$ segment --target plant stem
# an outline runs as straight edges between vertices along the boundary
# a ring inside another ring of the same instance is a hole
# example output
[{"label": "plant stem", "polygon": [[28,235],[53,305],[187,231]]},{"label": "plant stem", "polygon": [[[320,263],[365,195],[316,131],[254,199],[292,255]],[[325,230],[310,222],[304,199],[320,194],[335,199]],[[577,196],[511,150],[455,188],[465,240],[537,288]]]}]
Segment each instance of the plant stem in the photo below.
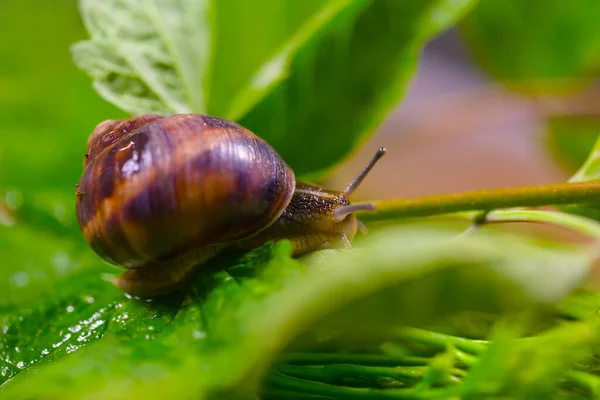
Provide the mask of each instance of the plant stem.
[{"label": "plant stem", "polygon": [[457,348],[454,348],[453,353],[455,359],[460,363],[456,364],[459,366],[463,366],[469,368],[473,366],[476,362],[478,358],[468,353],[462,351]]},{"label": "plant stem", "polygon": [[599,377],[583,371],[572,370],[567,372],[566,377],[566,381],[570,383],[574,384],[580,387],[584,388],[597,398],[598,394],[600,394],[600,379]]},{"label": "plant stem", "polygon": [[383,400],[408,399],[416,399],[451,398],[457,394],[457,386],[440,389],[430,389],[425,391],[417,390],[412,388],[402,389],[382,389],[356,388],[332,385],[320,382],[313,382],[288,376],[278,372],[272,372],[267,378],[267,384],[272,388],[284,389],[290,391],[331,397],[336,399]]},{"label": "plant stem", "polygon": [[429,358],[412,356],[402,357],[398,357],[376,354],[359,354],[327,353],[287,353],[282,356],[280,361],[290,364],[299,365],[316,365],[339,364],[352,364],[378,366],[425,366],[429,363]]},{"label": "plant stem", "polygon": [[485,223],[525,222],[542,223],[547,223],[563,227],[568,228],[594,238],[600,239],[600,223],[594,220],[584,217],[567,213],[539,210],[497,210],[489,212],[485,217]]},{"label": "plant stem", "polygon": [[[408,383],[414,383],[423,378],[429,370],[429,366],[407,367],[403,366],[395,367],[379,367],[345,364],[333,364],[335,365],[317,366],[305,366],[283,365],[276,367],[281,373],[302,379],[325,382],[335,382],[345,378],[359,378],[375,380],[376,381],[382,378],[390,378],[396,381]],[[456,381],[466,376],[466,371],[457,368],[453,368],[451,373]]]},{"label": "plant stem", "polygon": [[488,341],[476,340],[453,336],[431,331],[424,330],[410,327],[401,327],[396,332],[398,338],[428,345],[439,349],[443,349],[450,345],[452,345],[461,350],[476,355],[480,355],[487,349]]},{"label": "plant stem", "polygon": [[270,388],[272,387],[266,387],[262,392],[260,398],[262,400],[315,400],[334,399],[329,396],[325,396],[309,394],[292,391]]},{"label": "plant stem", "polygon": [[363,215],[365,219],[380,220],[399,218],[430,216],[470,210],[489,211],[500,208],[527,207],[592,203],[597,202],[600,197],[600,180],[583,182],[561,183],[545,185],[481,190],[458,193],[399,199],[374,201],[375,210]]}]

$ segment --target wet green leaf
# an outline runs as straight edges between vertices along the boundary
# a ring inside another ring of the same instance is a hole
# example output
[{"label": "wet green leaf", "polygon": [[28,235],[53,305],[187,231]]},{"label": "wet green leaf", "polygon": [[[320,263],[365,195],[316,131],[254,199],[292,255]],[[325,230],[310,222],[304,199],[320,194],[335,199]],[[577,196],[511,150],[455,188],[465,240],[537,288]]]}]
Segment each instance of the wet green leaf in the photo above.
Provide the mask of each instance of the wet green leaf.
[{"label": "wet green leaf", "polygon": [[[234,396],[233,392],[248,395],[258,389],[272,362],[293,343],[295,349],[311,350],[328,342],[373,344],[394,337],[398,326],[406,324],[426,324],[466,308],[483,311],[506,312],[528,309],[536,304],[552,304],[567,293],[584,278],[591,264],[591,256],[577,248],[546,248],[522,239],[492,235],[461,239],[453,238],[456,232],[414,228],[393,228],[370,235],[360,247],[350,252],[335,251],[318,253],[299,262],[289,258],[290,246],[285,242],[246,254],[227,253],[219,257],[183,291],[147,301],[123,297],[102,275],[115,272],[113,268],[88,269],[56,283],[47,294],[25,304],[0,320],[2,331],[0,349],[5,383],[0,393],[14,399],[37,397],[71,399],[85,395],[100,398],[159,398],[167,394],[183,398],[193,395]],[[315,342],[299,335],[304,331],[322,332],[325,328],[333,333]],[[228,267],[228,271],[211,269]]]},{"label": "wet green leaf", "polygon": [[0,250],[2,269],[2,277],[0,281],[0,307],[7,305],[16,305],[38,296],[43,292],[55,281],[64,279],[74,273],[95,266],[105,264],[84,247],[82,242],[76,241],[69,237],[63,237],[23,225],[4,226],[0,223]]}]

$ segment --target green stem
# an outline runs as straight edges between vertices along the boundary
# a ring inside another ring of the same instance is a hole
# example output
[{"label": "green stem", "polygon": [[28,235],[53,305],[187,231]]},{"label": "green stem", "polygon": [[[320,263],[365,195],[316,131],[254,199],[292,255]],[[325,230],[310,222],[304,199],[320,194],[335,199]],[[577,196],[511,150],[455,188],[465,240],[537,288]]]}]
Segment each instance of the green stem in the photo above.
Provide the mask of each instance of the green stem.
[{"label": "green stem", "polygon": [[398,338],[428,345],[441,350],[445,349],[448,345],[452,345],[461,350],[476,355],[480,355],[487,349],[488,341],[476,340],[453,336],[431,331],[430,331],[409,327],[398,328],[396,332]]},{"label": "green stem", "polygon": [[[286,375],[302,379],[332,383],[347,378],[359,378],[375,380],[376,381],[382,378],[390,378],[394,380],[406,383],[415,383],[424,377],[429,370],[429,366],[407,367],[378,367],[344,364],[336,364],[338,365],[315,366],[305,366],[283,365],[277,367],[278,371]],[[453,378],[457,382],[466,376],[466,372],[457,368],[451,370]]]},{"label": "green stem", "polygon": [[403,389],[382,389],[358,388],[339,386],[318,382],[313,382],[288,376],[278,372],[272,372],[267,378],[267,384],[272,388],[283,389],[288,391],[297,392],[315,395],[328,396],[336,399],[381,400],[412,399],[444,399],[451,398],[457,394],[458,386],[440,389],[431,389],[424,391],[411,388]]},{"label": "green stem", "polygon": [[339,364],[352,364],[378,366],[425,366],[429,363],[429,358],[423,357],[408,356],[404,357],[397,357],[375,354],[354,354],[332,353],[287,353],[282,356],[280,361],[290,364],[301,365],[316,365]]},{"label": "green stem", "polygon": [[333,397],[327,396],[316,395],[296,392],[268,387],[262,390],[260,398],[262,400],[317,400],[334,399]]},{"label": "green stem", "polygon": [[468,353],[462,351],[456,348],[453,349],[453,354],[455,358],[458,362],[458,366],[463,366],[469,368],[473,366],[476,362],[478,358]]},{"label": "green stem", "polygon": [[600,377],[591,374],[583,371],[578,371],[572,370],[567,373],[565,378],[567,382],[574,384],[580,387],[584,388],[596,398],[600,392]]},{"label": "green stem", "polygon": [[365,219],[384,220],[396,218],[419,217],[437,215],[470,210],[487,211],[502,208],[525,207],[594,203],[600,196],[600,181],[589,181],[521,187],[481,190],[459,193],[400,199],[374,201],[375,210],[369,212],[372,216]]},{"label": "green stem", "polygon": [[539,210],[498,210],[488,213],[485,217],[485,223],[523,222],[546,223],[556,225],[576,231],[591,237],[600,239],[600,223],[594,220],[584,217],[567,213]]}]

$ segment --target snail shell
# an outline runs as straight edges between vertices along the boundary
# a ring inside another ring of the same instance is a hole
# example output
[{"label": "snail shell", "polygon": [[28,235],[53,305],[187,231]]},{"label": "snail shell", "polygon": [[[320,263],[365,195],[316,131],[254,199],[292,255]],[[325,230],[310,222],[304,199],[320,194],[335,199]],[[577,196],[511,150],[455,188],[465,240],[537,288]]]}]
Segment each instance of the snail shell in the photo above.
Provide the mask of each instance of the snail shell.
[{"label": "snail shell", "polygon": [[197,253],[199,249],[239,240],[253,235],[266,228],[279,218],[289,203],[295,190],[295,175],[272,147],[248,130],[232,122],[202,114],[180,114],[167,116],[147,115],[119,121],[107,121],[100,124],[89,138],[83,174],[78,185],[76,211],[80,226],[87,243],[106,261],[128,268],[168,265],[170,261],[179,260],[190,263],[203,257]]},{"label": "snail shell", "polygon": [[245,250],[255,248],[269,241],[290,240],[294,256],[321,249],[349,247],[357,229],[366,230],[353,213],[374,208],[372,203],[350,204],[349,197],[385,152],[384,148],[380,149],[360,173],[342,192],[327,190],[317,186],[295,181],[294,174],[272,147],[248,130],[232,122],[203,114],[180,114],[168,116],[145,115],[117,121],[111,120],[99,124],[89,138],[83,173],[77,188],[76,213],[84,238],[104,260],[128,269],[113,281],[122,291],[141,296],[168,293],[183,285],[190,274],[229,245]]}]

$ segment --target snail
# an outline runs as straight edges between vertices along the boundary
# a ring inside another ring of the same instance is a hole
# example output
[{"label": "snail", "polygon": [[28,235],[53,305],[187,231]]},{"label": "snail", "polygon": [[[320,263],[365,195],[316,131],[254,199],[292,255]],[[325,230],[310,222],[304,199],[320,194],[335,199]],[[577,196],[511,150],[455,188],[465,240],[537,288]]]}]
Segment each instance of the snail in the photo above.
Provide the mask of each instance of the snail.
[{"label": "snail", "polygon": [[226,248],[252,249],[270,241],[290,240],[294,257],[320,249],[349,247],[357,231],[365,228],[354,215],[355,211],[374,209],[372,204],[350,204],[349,196],[359,185],[385,151],[382,147],[362,171],[343,192],[336,192],[303,182],[296,182],[294,173],[270,145],[250,131],[231,121],[202,114],[177,114],[168,116],[144,115],[122,120],[110,120],[100,123],[90,135],[83,165],[84,170],[76,187],[76,214],[83,236],[92,249],[105,261],[127,269],[113,282],[124,292],[141,297],[168,293],[181,287],[188,276],[200,266]]}]

